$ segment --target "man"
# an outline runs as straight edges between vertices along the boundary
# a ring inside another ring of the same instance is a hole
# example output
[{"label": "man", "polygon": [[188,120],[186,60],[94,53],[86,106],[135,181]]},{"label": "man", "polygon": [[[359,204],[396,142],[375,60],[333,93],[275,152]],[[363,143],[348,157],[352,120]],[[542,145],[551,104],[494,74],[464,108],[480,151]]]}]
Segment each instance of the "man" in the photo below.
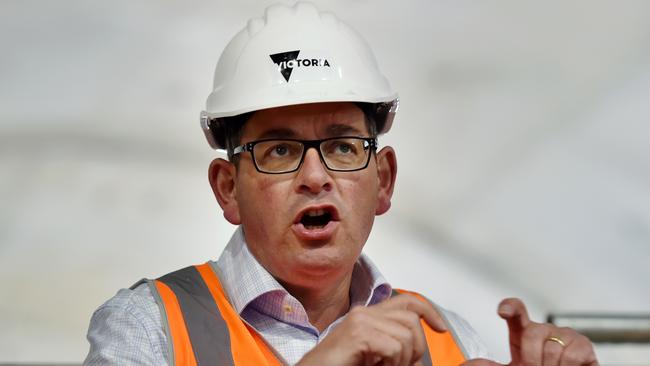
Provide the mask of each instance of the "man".
[{"label": "man", "polygon": [[[397,97],[378,70],[374,57],[363,40],[332,14],[321,13],[311,4],[299,3],[292,7],[278,5],[268,8],[263,18],[252,19],[224,50],[215,73],[215,86],[200,121],[212,147],[227,150],[229,159],[214,159],[209,168],[209,180],[226,220],[239,226],[218,261],[179,270],[152,281],[143,281],[119,293],[95,312],[88,334],[91,347],[85,364],[200,365],[459,365],[493,365],[478,337],[463,319],[432,304],[420,295],[392,289],[369,259],[361,254],[376,216],[389,211],[397,169],[395,151],[390,147],[378,148],[376,136],[390,130],[397,107]],[[597,365],[590,342],[574,331],[531,322],[521,301],[507,298],[499,307],[499,314],[508,322],[513,365]]]}]

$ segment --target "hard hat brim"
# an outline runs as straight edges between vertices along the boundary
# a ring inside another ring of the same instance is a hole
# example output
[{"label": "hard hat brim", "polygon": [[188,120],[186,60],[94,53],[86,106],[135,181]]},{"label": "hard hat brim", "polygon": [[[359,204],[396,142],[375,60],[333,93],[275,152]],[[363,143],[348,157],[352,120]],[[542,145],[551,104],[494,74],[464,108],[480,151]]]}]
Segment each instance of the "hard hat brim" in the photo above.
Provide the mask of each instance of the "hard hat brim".
[{"label": "hard hat brim", "polygon": [[202,111],[200,115],[200,124],[208,142],[213,149],[217,150],[222,149],[226,149],[225,140],[225,130],[223,126],[225,118],[236,117],[248,113],[266,109],[295,105],[318,103],[345,102],[365,103],[372,104],[373,108],[369,109],[366,113],[370,113],[376,125],[378,134],[383,134],[389,131],[392,126],[393,121],[399,107],[399,99],[396,94],[386,100],[368,101],[370,100],[358,100],[361,98],[351,98],[347,100],[343,98],[336,100],[327,99],[319,100],[310,99],[303,102],[298,100],[288,103],[276,104],[272,102],[270,106],[261,105],[257,107],[241,108],[241,109],[228,112],[210,113],[206,111]]}]

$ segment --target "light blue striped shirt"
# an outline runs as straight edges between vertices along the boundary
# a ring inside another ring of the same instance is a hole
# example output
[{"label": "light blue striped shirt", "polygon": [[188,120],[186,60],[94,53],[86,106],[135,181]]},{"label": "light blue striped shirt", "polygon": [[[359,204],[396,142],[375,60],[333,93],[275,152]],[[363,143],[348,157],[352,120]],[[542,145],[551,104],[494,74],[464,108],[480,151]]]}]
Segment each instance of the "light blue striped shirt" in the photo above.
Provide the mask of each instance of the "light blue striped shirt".
[{"label": "light blue striped shirt", "polygon": [[[240,226],[235,232],[217,262],[210,262],[217,272],[230,301],[240,316],[258,331],[283,359],[285,364],[295,364],[343,320],[344,316],[338,319],[321,333],[309,322],[307,314],[300,302],[286,291],[261,265],[249,251]],[[168,365],[167,341],[158,306],[147,285],[141,285],[134,289],[122,289],[112,298],[98,308],[92,316],[87,337],[90,343],[90,351],[83,365],[104,365],[109,364],[132,365]],[[363,253],[354,265],[350,294],[351,306],[376,304],[390,297],[392,289],[372,262]],[[444,311],[449,324],[456,330],[470,355],[486,357],[487,353],[475,333],[463,319],[452,313]]]}]

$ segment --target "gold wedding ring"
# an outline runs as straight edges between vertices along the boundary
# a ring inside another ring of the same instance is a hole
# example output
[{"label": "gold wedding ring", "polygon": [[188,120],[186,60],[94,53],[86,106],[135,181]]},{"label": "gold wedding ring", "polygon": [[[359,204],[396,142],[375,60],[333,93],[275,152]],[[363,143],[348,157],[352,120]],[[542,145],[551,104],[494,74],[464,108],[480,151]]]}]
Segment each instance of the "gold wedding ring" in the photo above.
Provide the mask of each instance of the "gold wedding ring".
[{"label": "gold wedding ring", "polygon": [[566,345],[564,341],[560,338],[555,336],[551,336],[551,337],[546,338],[546,341],[551,341],[557,343],[563,347],[566,347]]}]

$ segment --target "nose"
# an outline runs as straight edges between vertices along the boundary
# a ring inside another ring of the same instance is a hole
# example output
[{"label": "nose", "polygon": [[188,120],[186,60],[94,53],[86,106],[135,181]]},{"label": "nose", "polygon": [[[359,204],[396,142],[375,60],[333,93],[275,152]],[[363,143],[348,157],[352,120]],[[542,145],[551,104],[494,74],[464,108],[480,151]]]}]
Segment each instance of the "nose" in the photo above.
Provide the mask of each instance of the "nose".
[{"label": "nose", "polygon": [[296,177],[297,189],[300,192],[306,192],[314,194],[320,193],[323,191],[330,191],[332,187],[332,178],[320,158],[318,151],[314,148],[310,148],[306,151],[304,159]]}]

